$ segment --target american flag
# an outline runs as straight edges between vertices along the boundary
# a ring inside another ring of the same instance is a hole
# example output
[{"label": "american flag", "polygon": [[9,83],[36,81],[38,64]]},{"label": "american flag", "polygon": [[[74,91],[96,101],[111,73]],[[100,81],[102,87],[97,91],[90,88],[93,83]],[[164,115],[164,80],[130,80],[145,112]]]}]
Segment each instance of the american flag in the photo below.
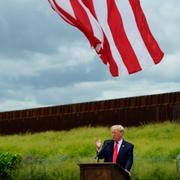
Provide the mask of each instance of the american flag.
[{"label": "american flag", "polygon": [[117,76],[121,75],[130,74],[140,71],[145,68],[159,63],[163,57],[164,54],[161,50],[157,42],[153,36],[148,25],[146,18],[144,14],[139,0],[48,0],[52,8],[68,23],[77,28],[86,36],[90,43],[104,63],[108,66],[112,76]]}]

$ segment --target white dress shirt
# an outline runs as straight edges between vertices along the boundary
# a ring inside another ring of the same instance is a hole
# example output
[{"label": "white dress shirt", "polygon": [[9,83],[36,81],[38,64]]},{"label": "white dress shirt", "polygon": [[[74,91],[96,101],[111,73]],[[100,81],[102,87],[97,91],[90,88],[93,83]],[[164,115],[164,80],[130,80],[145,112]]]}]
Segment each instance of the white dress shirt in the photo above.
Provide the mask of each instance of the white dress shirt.
[{"label": "white dress shirt", "polygon": [[[119,150],[122,144],[123,139],[122,138],[119,142],[118,140],[118,152],[119,154]],[[116,144],[116,141],[114,141],[114,148]]]}]

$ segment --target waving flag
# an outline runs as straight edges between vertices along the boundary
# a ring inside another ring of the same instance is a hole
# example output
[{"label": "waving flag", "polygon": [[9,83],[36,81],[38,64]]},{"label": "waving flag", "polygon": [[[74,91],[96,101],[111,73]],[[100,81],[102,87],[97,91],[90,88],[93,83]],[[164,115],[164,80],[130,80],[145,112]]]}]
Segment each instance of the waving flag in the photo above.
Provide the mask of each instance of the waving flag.
[{"label": "waving flag", "polygon": [[157,43],[150,30],[144,14],[140,4],[140,0],[48,0],[51,6],[65,21],[79,29],[87,38],[92,46],[96,51],[99,56],[102,60],[104,64],[108,65],[112,76],[115,76],[134,73],[154,64],[158,64],[160,62],[164,55]]}]

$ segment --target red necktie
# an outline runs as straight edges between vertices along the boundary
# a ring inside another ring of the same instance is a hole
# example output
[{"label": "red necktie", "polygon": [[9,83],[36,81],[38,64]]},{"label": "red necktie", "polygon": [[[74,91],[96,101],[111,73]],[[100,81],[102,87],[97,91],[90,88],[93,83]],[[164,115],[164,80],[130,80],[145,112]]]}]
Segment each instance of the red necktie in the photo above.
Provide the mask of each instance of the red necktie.
[{"label": "red necktie", "polygon": [[113,155],[113,161],[112,162],[116,163],[116,161],[118,153],[118,142],[115,142],[114,150]]}]

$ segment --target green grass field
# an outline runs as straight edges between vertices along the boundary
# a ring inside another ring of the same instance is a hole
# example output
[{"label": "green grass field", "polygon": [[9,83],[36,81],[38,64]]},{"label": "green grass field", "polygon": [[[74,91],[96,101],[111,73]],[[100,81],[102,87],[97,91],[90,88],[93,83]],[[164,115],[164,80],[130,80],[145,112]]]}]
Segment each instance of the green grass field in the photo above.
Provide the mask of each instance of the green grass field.
[{"label": "green grass field", "polygon": [[[79,128],[68,131],[51,132],[51,131],[42,133],[28,134],[4,136],[0,136],[0,153],[8,152],[21,155],[23,159],[20,165],[15,170],[11,172],[11,179],[66,179],[79,179],[79,168],[77,163],[82,162],[96,162],[95,158],[95,147],[94,145],[95,139],[99,138],[103,140],[111,138],[111,133],[108,127],[88,127],[84,128]],[[180,124],[175,123],[165,122],[165,123],[145,125],[138,127],[126,128],[125,135],[125,139],[133,143],[134,145],[134,164],[132,170],[133,179],[175,179],[177,175],[176,172],[176,157],[180,152]]]}]

